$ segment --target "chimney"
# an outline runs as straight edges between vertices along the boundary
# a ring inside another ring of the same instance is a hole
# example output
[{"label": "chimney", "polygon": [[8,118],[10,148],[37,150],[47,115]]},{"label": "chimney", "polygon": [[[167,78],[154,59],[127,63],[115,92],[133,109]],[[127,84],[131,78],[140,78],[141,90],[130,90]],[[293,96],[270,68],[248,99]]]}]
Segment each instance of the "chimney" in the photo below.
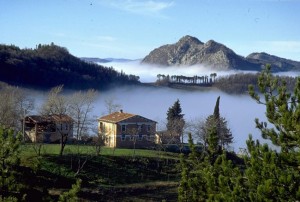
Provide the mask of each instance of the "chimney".
[{"label": "chimney", "polygon": [[121,108],[120,113],[123,113],[123,110]]}]

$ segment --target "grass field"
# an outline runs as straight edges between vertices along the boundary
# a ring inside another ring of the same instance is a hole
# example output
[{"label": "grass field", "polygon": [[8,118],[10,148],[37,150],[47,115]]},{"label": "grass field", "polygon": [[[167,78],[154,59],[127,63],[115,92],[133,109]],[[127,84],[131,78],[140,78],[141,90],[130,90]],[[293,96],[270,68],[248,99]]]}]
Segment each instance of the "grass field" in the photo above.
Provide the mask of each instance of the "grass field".
[{"label": "grass field", "polygon": [[[131,149],[111,148],[102,146],[100,151],[100,155],[117,156],[127,156],[148,157],[152,157],[171,158],[178,159],[179,155],[175,153],[159,151],[157,150],[135,149]],[[92,155],[96,155],[96,150],[95,146],[87,145],[66,145],[64,150],[64,154],[66,155],[71,154],[78,154],[85,155],[87,154]],[[60,150],[60,145],[58,144],[44,144],[42,145],[41,146],[41,150],[40,154],[43,155],[58,155]],[[27,156],[37,155],[37,149],[38,145],[34,144],[23,144],[21,147],[21,154]]]}]

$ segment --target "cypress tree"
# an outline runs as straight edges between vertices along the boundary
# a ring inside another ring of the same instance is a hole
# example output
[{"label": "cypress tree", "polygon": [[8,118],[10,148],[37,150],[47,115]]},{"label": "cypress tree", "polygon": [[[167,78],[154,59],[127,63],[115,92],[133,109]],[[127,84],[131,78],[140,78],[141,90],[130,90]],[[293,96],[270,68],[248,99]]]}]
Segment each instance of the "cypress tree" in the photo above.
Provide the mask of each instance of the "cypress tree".
[{"label": "cypress tree", "polygon": [[207,138],[209,133],[209,130],[215,127],[216,129],[218,144],[222,149],[223,149],[230,145],[233,141],[233,136],[231,130],[228,128],[227,121],[224,117],[221,117],[219,107],[220,99],[220,95],[217,99],[214,109],[214,110],[213,114],[207,117],[203,127],[202,128],[204,138],[205,136],[204,145],[206,145],[208,140]]}]

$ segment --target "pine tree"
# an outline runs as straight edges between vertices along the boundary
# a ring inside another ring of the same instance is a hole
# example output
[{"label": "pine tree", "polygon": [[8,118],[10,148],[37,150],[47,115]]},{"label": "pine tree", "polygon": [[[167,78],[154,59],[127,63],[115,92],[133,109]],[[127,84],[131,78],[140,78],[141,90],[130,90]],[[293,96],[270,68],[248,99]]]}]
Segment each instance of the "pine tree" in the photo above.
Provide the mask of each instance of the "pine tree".
[{"label": "pine tree", "polygon": [[0,179],[0,201],[4,201],[6,200],[13,201],[17,200],[13,194],[18,193],[20,186],[18,182],[17,183],[17,178],[16,174],[17,174],[16,168],[20,163],[19,152],[19,148],[21,141],[21,136],[19,133],[16,137],[14,134],[14,131],[9,129],[4,129],[0,126],[0,146],[1,144],[0,153],[0,174],[1,172]]},{"label": "pine tree", "polygon": [[243,183],[241,170],[230,161],[232,160],[228,160],[226,151],[220,152],[218,148],[217,135],[216,128],[211,128],[208,139],[208,151],[199,153],[196,150],[190,135],[189,136],[189,143],[191,150],[191,152],[187,161],[182,154],[181,159],[181,167],[182,171],[181,176],[181,180],[178,193],[178,200],[181,201],[242,201],[246,194]]},{"label": "pine tree", "polygon": [[[260,75],[258,81],[259,90],[264,96],[264,101],[261,100],[258,94],[254,90],[253,86],[248,87],[250,96],[258,102],[266,106],[266,115],[268,122],[261,122],[256,118],[256,126],[261,132],[263,138],[271,141],[278,149],[273,150],[266,144],[262,145],[257,141],[253,141],[251,136],[247,142],[248,152],[250,154],[246,159],[247,168],[245,172],[246,176],[249,196],[252,201],[268,200],[285,201],[296,201],[300,199],[300,175],[299,171],[300,165],[300,106],[300,78],[298,78],[293,94],[288,92],[285,81],[274,78],[270,72],[270,65],[267,65]],[[271,123],[273,127],[269,128],[267,123]]]},{"label": "pine tree", "polygon": [[73,184],[71,189],[68,191],[61,194],[58,201],[61,202],[69,202],[78,201],[78,194],[81,188],[81,184],[82,180],[81,179],[77,179],[75,184]]}]

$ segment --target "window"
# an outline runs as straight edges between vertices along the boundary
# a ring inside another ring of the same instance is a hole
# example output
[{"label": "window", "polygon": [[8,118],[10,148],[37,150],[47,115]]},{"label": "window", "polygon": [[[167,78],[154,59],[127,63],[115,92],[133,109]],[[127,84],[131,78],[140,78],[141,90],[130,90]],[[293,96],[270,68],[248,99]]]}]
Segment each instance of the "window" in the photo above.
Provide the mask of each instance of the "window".
[{"label": "window", "polygon": [[122,132],[125,132],[126,130],[126,125],[122,125],[121,128],[122,126]]},{"label": "window", "polygon": [[138,131],[140,132],[142,129],[142,125],[138,125]]},{"label": "window", "polygon": [[125,136],[126,138],[125,134],[122,134],[121,136],[121,140],[124,141],[125,141]]},{"label": "window", "polygon": [[147,131],[150,132],[151,128],[151,126],[149,125],[147,125]]},{"label": "window", "polygon": [[100,131],[103,132],[104,131],[103,124],[104,123],[100,122]]},{"label": "window", "polygon": [[141,142],[142,138],[142,134],[139,134],[139,139]]}]

